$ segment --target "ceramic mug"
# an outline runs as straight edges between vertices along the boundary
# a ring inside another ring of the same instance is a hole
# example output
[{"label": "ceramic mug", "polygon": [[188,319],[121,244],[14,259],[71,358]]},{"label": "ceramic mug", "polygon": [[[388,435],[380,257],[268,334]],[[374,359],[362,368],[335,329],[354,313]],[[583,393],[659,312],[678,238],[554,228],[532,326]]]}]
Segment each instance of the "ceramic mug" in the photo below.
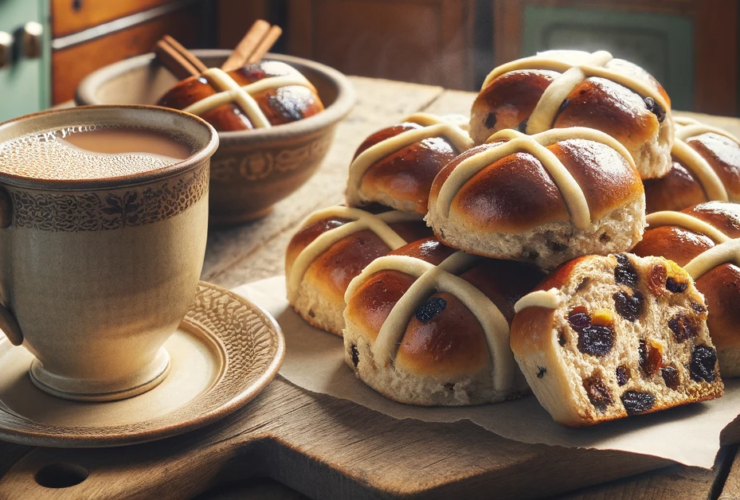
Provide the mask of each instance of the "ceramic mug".
[{"label": "ceramic mug", "polygon": [[25,346],[36,357],[29,372],[33,383],[44,391],[66,399],[96,401],[124,399],[149,390],[163,380],[169,370],[169,357],[162,345],[178,326],[195,296],[206,248],[210,158],[219,145],[216,131],[202,119],[178,111],[147,106],[90,106],[38,113],[0,124],[0,144],[23,135],[83,124],[131,126],[150,128],[183,137],[194,146],[192,157],[155,171],[91,180],[45,180],[0,173],[0,327],[13,344]]}]

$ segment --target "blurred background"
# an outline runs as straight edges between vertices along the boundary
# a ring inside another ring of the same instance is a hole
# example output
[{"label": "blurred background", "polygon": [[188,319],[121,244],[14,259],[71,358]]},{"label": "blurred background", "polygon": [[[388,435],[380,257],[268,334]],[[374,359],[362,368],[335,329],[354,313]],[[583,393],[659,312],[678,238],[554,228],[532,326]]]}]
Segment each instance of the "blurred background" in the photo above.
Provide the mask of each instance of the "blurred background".
[{"label": "blurred background", "polygon": [[163,34],[171,34],[189,47],[233,47],[257,17],[284,27],[284,34],[274,50],[320,61],[349,74],[430,84],[463,90],[478,90],[486,74],[496,65],[549,48],[604,49],[643,66],[666,87],[675,108],[738,117],[740,90],[738,79],[740,13],[737,0],[0,0],[0,121],[71,100],[78,82],[93,70],[130,56],[146,53]]}]

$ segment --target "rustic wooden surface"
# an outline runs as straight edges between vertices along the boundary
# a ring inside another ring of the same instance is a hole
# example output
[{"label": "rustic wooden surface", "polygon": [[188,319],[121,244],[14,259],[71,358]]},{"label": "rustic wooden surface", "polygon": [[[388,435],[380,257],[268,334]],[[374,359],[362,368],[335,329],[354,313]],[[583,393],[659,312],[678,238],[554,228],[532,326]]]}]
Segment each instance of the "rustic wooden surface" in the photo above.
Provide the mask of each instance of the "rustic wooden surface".
[{"label": "rustic wooden surface", "polygon": [[[279,378],[245,408],[214,425],[186,435],[139,446],[97,450],[55,450],[0,443],[0,498],[158,498],[234,499],[239,498],[295,499],[312,498],[540,498],[565,493],[560,500],[657,499],[711,499],[740,500],[740,460],[736,446],[725,446],[712,470],[683,467],[652,457],[619,452],[572,449],[525,444],[506,440],[467,422],[436,424],[394,419],[343,400],[308,393]],[[249,225],[211,232],[203,278],[222,286],[232,287],[283,272],[283,249],[301,219],[315,209],[341,200],[350,156],[365,136],[413,111],[466,112],[473,98],[472,93],[445,91],[441,88],[353,77],[359,104],[338,131],[337,138],[322,169],[297,193],[277,206],[273,214]],[[42,488],[34,479],[39,469],[61,463],[76,464],[89,470],[89,477],[78,485],[59,489]],[[740,120],[705,118],[740,135]],[[740,425],[735,425],[721,436],[723,443],[740,442]]]}]

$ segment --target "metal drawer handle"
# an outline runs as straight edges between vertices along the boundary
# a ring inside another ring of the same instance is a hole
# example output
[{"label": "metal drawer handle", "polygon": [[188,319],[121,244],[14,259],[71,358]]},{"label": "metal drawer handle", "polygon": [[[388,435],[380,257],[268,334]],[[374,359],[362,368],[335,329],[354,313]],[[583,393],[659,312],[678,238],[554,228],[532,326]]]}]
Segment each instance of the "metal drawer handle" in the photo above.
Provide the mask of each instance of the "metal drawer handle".
[{"label": "metal drawer handle", "polygon": [[14,40],[13,36],[9,33],[4,31],[0,31],[0,69],[3,68],[8,67],[12,64],[13,54],[13,44]]},{"label": "metal drawer handle", "polygon": [[43,32],[43,26],[37,22],[32,21],[25,24],[22,30],[23,51],[25,58],[39,58],[42,54]]}]

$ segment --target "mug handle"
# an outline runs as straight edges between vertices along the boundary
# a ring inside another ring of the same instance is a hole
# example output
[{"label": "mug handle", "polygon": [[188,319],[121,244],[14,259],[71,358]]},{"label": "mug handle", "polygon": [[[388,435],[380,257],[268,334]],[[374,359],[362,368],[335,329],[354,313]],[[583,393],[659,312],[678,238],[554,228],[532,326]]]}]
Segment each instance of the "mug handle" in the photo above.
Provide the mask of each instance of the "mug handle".
[{"label": "mug handle", "polygon": [[23,335],[16,319],[4,306],[0,305],[0,328],[12,344],[16,346],[21,345],[23,341]]},{"label": "mug handle", "polygon": [[[23,341],[23,336],[17,320],[15,318],[6,307],[0,305],[0,328],[5,334],[9,340],[14,345],[21,345]],[[4,189],[0,189],[0,228],[4,229],[10,227],[12,220],[12,205],[9,194]]]}]

